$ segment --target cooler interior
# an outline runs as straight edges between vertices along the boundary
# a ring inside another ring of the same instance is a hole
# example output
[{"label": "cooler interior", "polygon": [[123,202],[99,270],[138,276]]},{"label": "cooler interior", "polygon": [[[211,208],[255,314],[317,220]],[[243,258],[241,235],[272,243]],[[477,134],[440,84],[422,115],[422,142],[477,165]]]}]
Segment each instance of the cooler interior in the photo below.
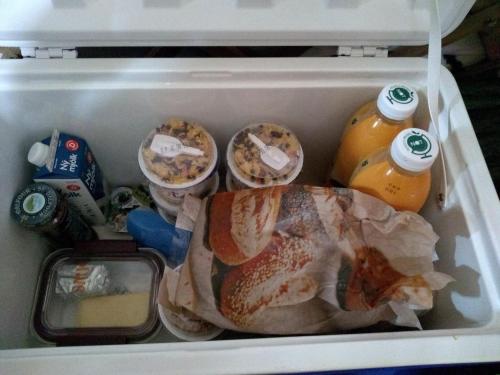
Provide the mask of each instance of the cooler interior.
[{"label": "cooler interior", "polygon": [[[30,332],[30,321],[35,288],[41,263],[50,251],[47,243],[40,237],[21,228],[10,219],[9,210],[12,196],[29,182],[33,167],[28,164],[26,156],[32,143],[50,135],[53,128],[80,136],[88,141],[105,176],[114,187],[144,182],[137,160],[138,146],[150,130],[172,115],[198,121],[215,137],[221,159],[225,154],[225,146],[232,135],[245,125],[260,121],[276,122],[290,127],[301,141],[305,157],[304,168],[297,182],[323,185],[345,122],[353,111],[364,102],[374,99],[383,85],[396,80],[404,80],[417,88],[421,100],[416,117],[417,126],[426,127],[428,120],[425,98],[425,61],[417,59],[400,60],[396,63],[373,62],[373,69],[356,69],[355,59],[326,59],[322,62],[314,59],[306,69],[299,64],[268,63],[269,69],[256,62],[235,62],[233,67],[220,67],[217,72],[209,69],[188,72],[180,60],[170,61],[169,65],[156,61],[149,68],[142,62],[130,63],[124,60],[103,63],[78,60],[53,62],[50,68],[43,62],[23,61],[2,66],[0,90],[0,195],[0,302],[0,348],[22,348],[44,346]],[[474,229],[469,218],[473,209],[465,202],[463,186],[475,184],[467,178],[467,166],[460,163],[464,150],[456,135],[470,127],[467,117],[453,124],[453,116],[445,137],[450,193],[449,207],[443,211],[439,210],[432,194],[423,212],[440,237],[436,250],[439,257],[435,268],[454,277],[456,281],[436,294],[434,309],[421,319],[425,330],[475,328],[487,325],[493,319],[493,304],[486,287],[472,233]],[[452,97],[443,94],[441,106],[450,111],[465,110],[455,85],[449,89]],[[164,332],[152,342],[175,341],[174,337]],[[441,171],[436,166],[434,172],[434,191]]]}]

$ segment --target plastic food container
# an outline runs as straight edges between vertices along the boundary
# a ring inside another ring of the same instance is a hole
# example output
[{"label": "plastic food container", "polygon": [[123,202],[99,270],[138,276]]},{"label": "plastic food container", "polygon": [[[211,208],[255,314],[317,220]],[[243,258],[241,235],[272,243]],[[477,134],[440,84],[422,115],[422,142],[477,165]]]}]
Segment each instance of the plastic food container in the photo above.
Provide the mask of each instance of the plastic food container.
[{"label": "plastic food container", "polygon": [[159,329],[159,319],[156,304],[159,283],[163,274],[164,262],[162,258],[155,250],[144,248],[137,249],[133,241],[92,241],[78,244],[75,249],[65,249],[54,252],[45,260],[39,280],[33,314],[33,329],[42,340],[59,344],[110,344],[145,341],[152,337]]},{"label": "plastic food container", "polygon": [[291,183],[298,175],[302,168],[304,158],[301,145],[292,131],[280,125],[276,124],[263,122],[249,125],[234,135],[229,143],[226,156],[228,167],[234,182],[228,189],[244,187],[256,188],[274,185],[282,185]]},{"label": "plastic food container", "polygon": [[150,132],[140,147],[138,157],[140,167],[143,173],[151,183],[155,185],[156,191],[166,200],[173,204],[179,204],[187,193],[197,196],[203,195],[209,190],[213,181],[211,180],[217,164],[217,147],[211,135],[200,124],[177,119],[170,119],[164,124]]},{"label": "plastic food container", "polygon": [[[158,211],[163,218],[169,222],[174,223],[178,212],[182,205],[184,195],[180,201],[173,201],[169,198],[169,194],[162,188],[150,182],[149,189],[152,197],[157,207]],[[219,174],[216,172],[207,179],[205,183],[196,186],[193,190],[188,192],[190,194],[202,198],[208,195],[215,194],[219,187]],[[199,187],[203,187],[203,191],[199,191]]]}]

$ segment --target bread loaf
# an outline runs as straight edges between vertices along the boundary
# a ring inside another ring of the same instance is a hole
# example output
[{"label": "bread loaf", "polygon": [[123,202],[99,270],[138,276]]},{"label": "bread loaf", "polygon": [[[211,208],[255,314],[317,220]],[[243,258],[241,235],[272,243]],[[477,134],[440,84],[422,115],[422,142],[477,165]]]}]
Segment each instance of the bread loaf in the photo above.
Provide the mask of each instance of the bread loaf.
[{"label": "bread loaf", "polygon": [[245,263],[232,269],[227,273],[221,286],[220,299],[220,312],[240,327],[245,327],[251,324],[253,317],[267,307],[287,306],[297,304],[313,298],[317,291],[318,285],[316,281],[305,272],[306,266],[313,261],[314,246],[312,242],[295,237],[284,238],[280,236],[274,236],[268,247],[256,257]]},{"label": "bread loaf", "polygon": [[219,194],[214,197],[211,206],[211,214],[209,226],[209,243],[215,254],[222,262],[228,265],[239,265],[258,255],[266,246],[271,239],[279,210],[281,194],[279,188],[271,188],[261,192],[257,190],[244,190],[233,193]]}]

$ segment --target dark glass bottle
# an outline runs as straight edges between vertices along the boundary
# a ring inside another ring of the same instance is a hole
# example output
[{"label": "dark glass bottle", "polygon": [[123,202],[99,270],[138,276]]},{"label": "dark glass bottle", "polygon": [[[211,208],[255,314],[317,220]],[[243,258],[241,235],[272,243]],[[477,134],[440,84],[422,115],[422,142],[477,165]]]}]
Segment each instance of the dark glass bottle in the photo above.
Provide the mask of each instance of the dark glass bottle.
[{"label": "dark glass bottle", "polygon": [[70,246],[76,241],[81,241],[90,240],[95,238],[95,233],[92,229],[56,190],[50,186],[44,183],[32,183],[16,195],[11,206],[11,214],[14,220],[24,227],[31,230],[44,234],[61,246]]}]

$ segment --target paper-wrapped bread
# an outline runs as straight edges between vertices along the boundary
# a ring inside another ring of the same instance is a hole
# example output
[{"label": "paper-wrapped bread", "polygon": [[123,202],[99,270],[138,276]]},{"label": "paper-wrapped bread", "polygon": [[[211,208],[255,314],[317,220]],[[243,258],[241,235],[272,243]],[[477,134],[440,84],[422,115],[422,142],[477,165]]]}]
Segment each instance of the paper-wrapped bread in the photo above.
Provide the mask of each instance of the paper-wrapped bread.
[{"label": "paper-wrapped bread", "polygon": [[432,260],[435,245],[438,239],[430,224],[417,214],[396,211],[381,201],[353,190],[302,186],[277,186],[269,188],[216,194],[202,203],[189,251],[175,290],[174,304],[183,307],[209,322],[223,328],[257,333],[284,334],[331,332],[362,327],[385,321],[400,325],[420,327],[415,311],[432,309],[433,291],[444,287],[452,278],[434,271]]}]

